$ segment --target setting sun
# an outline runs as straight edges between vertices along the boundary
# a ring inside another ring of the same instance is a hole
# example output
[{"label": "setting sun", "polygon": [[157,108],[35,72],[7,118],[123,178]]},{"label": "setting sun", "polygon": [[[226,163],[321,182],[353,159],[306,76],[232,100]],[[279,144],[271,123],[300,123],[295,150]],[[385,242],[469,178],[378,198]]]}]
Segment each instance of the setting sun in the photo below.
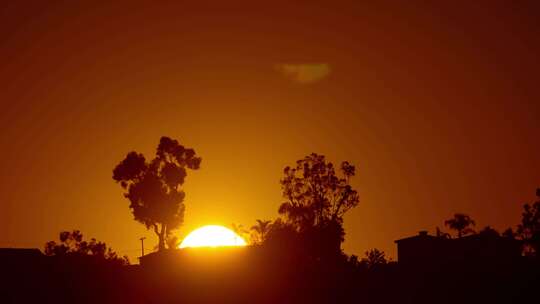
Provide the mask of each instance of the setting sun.
[{"label": "setting sun", "polygon": [[245,246],[247,245],[244,239],[231,230],[225,227],[217,225],[208,225],[197,229],[193,231],[186,237],[184,239],[178,248],[195,247],[209,247],[232,246]]}]

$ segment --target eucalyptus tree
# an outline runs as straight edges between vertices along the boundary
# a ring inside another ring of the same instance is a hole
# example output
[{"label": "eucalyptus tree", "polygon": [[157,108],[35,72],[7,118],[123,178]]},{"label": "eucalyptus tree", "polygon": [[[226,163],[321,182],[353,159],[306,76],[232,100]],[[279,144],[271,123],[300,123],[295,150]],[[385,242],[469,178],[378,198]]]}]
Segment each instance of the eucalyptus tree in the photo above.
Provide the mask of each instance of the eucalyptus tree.
[{"label": "eucalyptus tree", "polygon": [[307,245],[316,256],[336,257],[341,253],[340,244],[344,241],[343,216],[351,209],[357,206],[359,202],[359,195],[349,182],[355,174],[355,167],[345,160],[337,169],[331,162],[327,162],[324,155],[313,153],[297,161],[295,167],[287,166],[284,170],[284,176],[281,180],[282,196],[285,200],[280,206],[278,212],[283,218],[285,223],[291,227],[305,240]]},{"label": "eucalyptus tree", "polygon": [[296,225],[299,230],[314,226],[320,226],[332,221],[342,223],[344,214],[359,203],[359,194],[350,184],[350,178],[355,175],[355,167],[347,162],[342,162],[338,169],[343,176],[338,176],[336,169],[332,163],[326,161],[324,156],[313,153],[296,162],[296,166],[292,168],[288,166],[284,169],[284,178],[280,181],[282,188],[282,195],[286,201],[282,203],[278,211],[282,215],[290,222]]},{"label": "eucalyptus tree", "polygon": [[158,246],[159,250],[165,249],[167,240],[172,232],[183,224],[185,207],[184,201],[185,197],[183,187],[187,174],[187,169],[196,170],[200,168],[201,158],[196,155],[194,149],[184,147],[176,140],[166,137],[161,137],[155,156],[152,160],[147,161],[144,155],[136,152],[131,152],[113,169],[113,179],[125,190],[124,195],[129,201],[131,210],[135,220],[145,225],[147,229],[152,229],[158,237],[159,241]]}]

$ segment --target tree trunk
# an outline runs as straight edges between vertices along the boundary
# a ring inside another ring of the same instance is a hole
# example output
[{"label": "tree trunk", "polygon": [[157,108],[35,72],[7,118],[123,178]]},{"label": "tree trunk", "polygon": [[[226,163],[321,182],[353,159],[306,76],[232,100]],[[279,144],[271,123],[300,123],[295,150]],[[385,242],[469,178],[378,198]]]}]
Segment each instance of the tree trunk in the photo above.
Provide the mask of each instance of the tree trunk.
[{"label": "tree trunk", "polygon": [[161,230],[158,234],[159,241],[158,246],[158,250],[161,251],[165,249],[165,224],[162,224],[161,229]]}]

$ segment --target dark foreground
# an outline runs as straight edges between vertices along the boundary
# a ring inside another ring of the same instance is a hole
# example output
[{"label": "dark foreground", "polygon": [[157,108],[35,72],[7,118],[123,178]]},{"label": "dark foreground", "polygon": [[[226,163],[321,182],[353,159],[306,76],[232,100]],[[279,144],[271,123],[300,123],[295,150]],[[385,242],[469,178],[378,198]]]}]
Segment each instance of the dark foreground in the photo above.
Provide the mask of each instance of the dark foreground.
[{"label": "dark foreground", "polygon": [[338,259],[332,262],[325,262],[254,250],[205,251],[157,253],[143,261],[141,266],[124,266],[110,265],[101,260],[73,257],[7,257],[0,264],[2,268],[1,296],[0,303],[416,303],[514,303],[525,302],[536,303],[540,298],[540,264],[536,261],[523,258],[513,261],[496,262],[478,261],[474,263],[457,262],[445,264],[403,265],[396,262],[369,269]]}]

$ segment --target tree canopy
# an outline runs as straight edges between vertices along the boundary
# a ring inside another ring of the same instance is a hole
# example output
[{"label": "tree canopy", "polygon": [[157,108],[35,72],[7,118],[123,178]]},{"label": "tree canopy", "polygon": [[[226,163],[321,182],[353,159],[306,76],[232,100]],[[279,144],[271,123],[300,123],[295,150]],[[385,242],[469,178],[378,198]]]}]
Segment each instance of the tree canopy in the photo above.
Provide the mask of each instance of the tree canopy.
[{"label": "tree canopy", "polygon": [[256,224],[249,228],[252,231],[251,236],[251,242],[254,244],[262,244],[266,239],[266,238],[272,227],[272,221],[268,220],[266,220],[257,219]]},{"label": "tree canopy", "polygon": [[296,167],[292,168],[288,166],[284,169],[284,177],[281,181],[282,191],[282,196],[287,200],[280,205],[279,212],[283,216],[290,222],[294,224],[300,229],[321,225],[330,221],[342,222],[343,216],[347,211],[356,206],[359,202],[359,197],[357,191],[353,189],[349,182],[351,177],[355,175],[355,167],[347,162],[342,162],[339,169],[343,176],[339,177],[333,164],[326,161],[324,156],[313,153],[303,159],[297,161]]},{"label": "tree canopy", "polygon": [[471,227],[475,226],[475,221],[469,216],[465,214],[460,213],[456,213],[453,218],[445,221],[445,225],[449,227],[451,229],[457,231],[458,237],[460,238],[468,234],[475,233],[474,229]]},{"label": "tree canopy", "polygon": [[44,250],[45,254],[49,256],[89,256],[105,260],[120,265],[125,265],[129,264],[128,256],[120,256],[103,242],[97,241],[94,237],[89,241],[83,240],[83,235],[78,229],[71,232],[67,231],[60,232],[59,237],[60,242],[52,241],[46,242]]},{"label": "tree canopy", "polygon": [[142,154],[135,152],[129,152],[125,158],[113,169],[113,179],[120,184],[125,191],[124,195],[130,202],[129,206],[136,221],[145,225],[147,229],[153,229],[159,239],[158,248],[164,250],[171,231],[178,228],[183,224],[185,207],[184,202],[185,194],[182,189],[187,173],[187,169],[195,170],[199,169],[201,161],[193,149],[184,147],[179,142],[168,137],[162,137],[157,148],[155,157],[148,162]]},{"label": "tree canopy", "polygon": [[540,187],[536,191],[537,201],[532,204],[524,204],[521,223],[517,226],[517,233],[521,239],[525,242],[525,253],[529,255],[534,255],[539,256],[540,248]]},{"label": "tree canopy", "polygon": [[386,258],[386,256],[384,252],[376,248],[371,249],[365,252],[365,258],[363,258],[360,262],[360,263],[365,265],[367,269],[372,270],[383,265],[386,265],[388,262]]},{"label": "tree canopy", "polygon": [[335,255],[336,252],[340,252],[340,244],[344,240],[343,219],[344,214],[359,204],[359,194],[350,184],[350,178],[355,175],[355,167],[345,160],[337,170],[332,163],[326,161],[325,156],[313,153],[298,161],[295,167],[287,166],[284,170],[284,176],[281,180],[282,195],[285,200],[279,208],[278,212],[284,219],[285,226],[290,226],[284,230],[291,228],[302,235],[311,248],[312,252],[323,255]]}]

